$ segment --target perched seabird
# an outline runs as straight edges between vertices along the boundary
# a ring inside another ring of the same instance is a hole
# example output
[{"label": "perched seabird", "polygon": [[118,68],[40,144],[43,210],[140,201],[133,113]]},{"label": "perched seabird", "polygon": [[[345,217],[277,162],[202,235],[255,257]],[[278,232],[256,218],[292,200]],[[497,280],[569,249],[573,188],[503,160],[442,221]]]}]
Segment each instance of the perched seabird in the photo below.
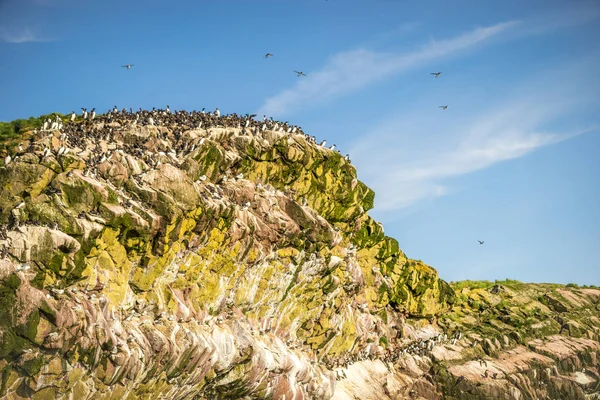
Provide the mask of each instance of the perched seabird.
[{"label": "perched seabird", "polygon": [[482,241],[478,240],[478,241],[480,245],[484,244],[484,241]]},{"label": "perched seabird", "polygon": [[306,74],[301,71],[298,71],[294,70],[294,71],[297,75],[299,77],[303,76],[307,76]]},{"label": "perched seabird", "polygon": [[236,178],[237,179],[243,179],[244,175],[241,173],[237,175]]},{"label": "perched seabird", "polygon": [[202,181],[206,181],[207,177],[206,175],[203,175],[199,177],[199,180]]},{"label": "perched seabird", "polygon": [[91,119],[94,119],[96,115],[95,109],[94,107],[91,111]]},{"label": "perched seabird", "polygon": [[448,105],[443,105],[445,106],[439,106],[439,108],[443,108],[441,109],[446,110],[448,107]]},{"label": "perched seabird", "polygon": [[73,110],[70,118],[70,121],[73,122],[75,120],[76,116],[75,110],[74,112]]},{"label": "perched seabird", "polygon": [[154,119],[151,117],[149,117],[148,122],[150,125],[154,125]]},{"label": "perched seabird", "polygon": [[25,202],[23,200],[22,202],[18,204],[15,208],[15,210],[18,209],[20,209],[24,207],[25,206]]},{"label": "perched seabird", "polygon": [[87,119],[88,113],[86,108],[81,108],[81,109],[83,113],[83,116],[82,114],[83,119]]},{"label": "perched seabird", "polygon": [[323,140],[319,145],[319,146],[324,147],[326,144],[326,140]]},{"label": "perched seabird", "polygon": [[265,58],[269,58],[270,57],[274,55],[270,53],[269,54],[268,52],[265,56]]},{"label": "perched seabird", "polygon": [[336,146],[336,144],[332,144],[334,145],[330,146],[329,150],[330,148],[330,150],[334,150]]},{"label": "perched seabird", "polygon": [[438,78],[441,74],[443,72],[438,72],[434,73],[429,73],[435,76],[435,78]]},{"label": "perched seabird", "polygon": [[214,112],[214,115],[218,117],[220,117],[220,112],[218,108],[216,108]]},{"label": "perched seabird", "polygon": [[4,166],[6,166],[10,163],[12,159],[10,155],[9,155],[5,158],[4,162]]},{"label": "perched seabird", "polygon": [[134,67],[134,64],[128,64],[123,66],[121,66],[129,70],[133,65]]}]

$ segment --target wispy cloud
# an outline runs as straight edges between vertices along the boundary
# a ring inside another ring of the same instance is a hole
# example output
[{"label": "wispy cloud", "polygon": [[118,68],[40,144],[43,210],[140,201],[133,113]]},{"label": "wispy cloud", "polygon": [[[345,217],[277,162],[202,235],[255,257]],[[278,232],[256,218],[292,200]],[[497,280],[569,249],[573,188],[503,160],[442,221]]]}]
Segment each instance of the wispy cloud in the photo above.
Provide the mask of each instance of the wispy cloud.
[{"label": "wispy cloud", "polygon": [[331,58],[322,70],[310,74],[297,83],[294,87],[266,100],[257,114],[278,116],[286,114],[306,103],[315,104],[329,98],[353,91],[394,74],[420,65],[426,62],[455,54],[473,47],[517,25],[519,21],[510,21],[487,27],[480,27],[454,38],[440,41],[432,41],[418,50],[408,54],[380,53],[362,49],[339,53]]},{"label": "wispy cloud", "polygon": [[31,29],[24,28],[26,29],[16,29],[14,30],[0,29],[0,42],[16,43],[37,42],[44,42],[49,40],[36,35]]},{"label": "wispy cloud", "polygon": [[[599,81],[586,79],[598,61],[596,57],[566,68],[544,74],[528,84],[517,85],[518,89],[489,108],[477,108],[477,98],[470,100],[471,107],[462,109],[432,110],[444,116],[436,118],[431,112],[412,112],[381,123],[370,133],[355,143],[351,154],[361,176],[377,193],[376,210],[382,212],[398,210],[411,206],[421,201],[445,195],[453,191],[450,179],[489,167],[500,162],[521,157],[541,147],[557,143],[588,132],[597,131],[600,127],[600,119],[592,112],[578,125],[571,124],[564,128],[557,128],[565,118],[569,118],[580,111],[582,105],[600,102]],[[560,82],[553,86],[548,86],[546,82]]]}]

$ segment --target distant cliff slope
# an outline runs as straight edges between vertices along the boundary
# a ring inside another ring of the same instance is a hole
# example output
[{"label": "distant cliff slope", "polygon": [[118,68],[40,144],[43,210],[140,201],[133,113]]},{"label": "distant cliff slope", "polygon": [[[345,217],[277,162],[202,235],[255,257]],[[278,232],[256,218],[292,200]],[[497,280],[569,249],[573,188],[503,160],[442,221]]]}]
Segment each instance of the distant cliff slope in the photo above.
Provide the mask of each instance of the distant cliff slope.
[{"label": "distant cliff slope", "polygon": [[591,399],[600,392],[598,364],[600,353],[600,289],[569,288],[557,285],[531,285],[515,282],[446,284],[431,267],[406,257],[395,240],[384,235],[383,227],[367,215],[375,194],[358,180],[351,162],[336,151],[318,145],[298,127],[275,121],[256,121],[246,116],[158,111],[116,112],[87,118],[49,117],[20,126],[18,134],[8,134],[0,162],[0,397],[10,399],[404,399],[539,399]]}]

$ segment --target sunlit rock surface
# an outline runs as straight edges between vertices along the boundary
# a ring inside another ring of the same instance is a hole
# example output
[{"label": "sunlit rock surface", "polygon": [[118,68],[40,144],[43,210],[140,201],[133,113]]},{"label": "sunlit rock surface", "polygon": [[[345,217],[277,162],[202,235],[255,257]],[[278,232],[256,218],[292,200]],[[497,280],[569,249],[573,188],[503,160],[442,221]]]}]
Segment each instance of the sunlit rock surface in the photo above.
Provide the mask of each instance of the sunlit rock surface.
[{"label": "sunlit rock surface", "polygon": [[66,124],[64,129],[30,133],[10,153],[14,160],[0,169],[0,397],[10,399],[231,399],[235,398],[310,399],[591,399],[599,393],[600,290],[510,282],[447,285],[430,266],[408,258],[367,213],[373,207],[374,193],[357,179],[355,168],[337,152],[318,146],[301,132],[286,133],[272,127],[247,129],[214,124],[206,129],[165,118],[161,126],[140,125],[124,119],[103,118]]}]

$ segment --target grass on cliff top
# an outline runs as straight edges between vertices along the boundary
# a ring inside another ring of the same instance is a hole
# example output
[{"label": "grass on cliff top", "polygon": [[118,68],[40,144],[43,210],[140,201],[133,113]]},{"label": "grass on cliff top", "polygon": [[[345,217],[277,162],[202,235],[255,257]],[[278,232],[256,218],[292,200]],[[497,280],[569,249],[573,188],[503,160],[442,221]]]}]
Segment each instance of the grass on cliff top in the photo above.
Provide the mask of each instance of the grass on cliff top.
[{"label": "grass on cliff top", "polygon": [[581,286],[573,283],[566,284],[544,283],[526,283],[510,279],[503,280],[490,281],[484,280],[480,281],[468,280],[456,282],[450,282],[450,286],[456,291],[459,291],[465,288],[472,289],[487,289],[497,285],[506,286],[515,289],[523,288],[528,285],[532,285],[540,287],[555,288],[563,287],[574,288],[594,288],[597,286],[591,285],[585,285]]},{"label": "grass on cliff top", "polygon": [[42,115],[38,117],[31,117],[28,119],[19,119],[9,122],[0,122],[0,151],[4,150],[13,146],[17,140],[26,132],[37,128],[41,128],[45,120],[50,117],[51,119],[53,115],[58,115],[64,119],[64,115],[60,113],[52,113],[50,114]]},{"label": "grass on cliff top", "polygon": [[454,290],[459,291],[464,288],[473,289],[487,289],[496,285],[500,285],[512,287],[517,287],[525,284],[521,282],[516,280],[508,279],[503,280],[499,280],[491,281],[484,280],[480,281],[468,280],[456,282],[450,282],[450,285]]}]

